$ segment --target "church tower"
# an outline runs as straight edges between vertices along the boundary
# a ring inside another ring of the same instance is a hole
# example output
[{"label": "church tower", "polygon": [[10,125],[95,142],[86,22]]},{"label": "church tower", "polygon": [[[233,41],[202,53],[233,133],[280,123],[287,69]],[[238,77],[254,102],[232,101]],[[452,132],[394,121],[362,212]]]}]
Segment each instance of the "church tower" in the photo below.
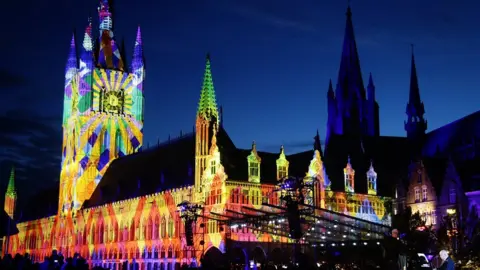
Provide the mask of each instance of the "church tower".
[{"label": "church tower", "polygon": [[373,79],[371,75],[366,92],[362,75],[357,47],[354,33],[351,8],[348,6],[346,16],[346,24],[339,72],[335,92],[331,80],[327,91],[328,109],[327,132],[326,141],[327,145],[331,135],[343,135],[356,137],[371,136],[379,136],[379,108],[375,98],[375,88],[373,84]]},{"label": "church tower", "polygon": [[7,188],[5,195],[4,209],[7,214],[13,219],[15,214],[17,197],[15,185],[15,169],[13,168],[12,167],[9,180]]},{"label": "church tower", "polygon": [[413,155],[417,155],[420,153],[423,142],[427,128],[427,122],[424,117],[425,111],[423,102],[421,100],[418,80],[415,61],[414,54],[412,48],[411,63],[411,72],[410,83],[409,100],[406,109],[407,119],[404,124],[405,131],[407,132],[407,138],[410,142],[411,148],[412,146]]},{"label": "church tower", "polygon": [[130,72],[126,69],[124,59],[114,37],[112,16],[109,0],[100,0],[100,5],[98,9],[99,23],[99,35],[96,41],[93,36],[92,25],[90,18],[85,30],[82,43],[78,44],[74,35],[71,40],[70,51],[66,66],[64,101],[62,163],[60,181],[59,206],[59,213],[78,210],[85,200],[89,199],[95,188],[110,164],[116,158],[136,152],[141,149],[143,138],[144,101],[143,86],[145,75],[141,31],[138,27]]},{"label": "church tower", "polygon": [[197,112],[196,119],[196,128],[195,166],[195,191],[201,191],[202,183],[201,178],[206,167],[207,158],[209,157],[209,151],[213,132],[216,132],[219,128],[219,113],[217,107],[216,99],[211,70],[211,62],[210,57],[207,53],[206,59],[206,63],[202,88]]}]

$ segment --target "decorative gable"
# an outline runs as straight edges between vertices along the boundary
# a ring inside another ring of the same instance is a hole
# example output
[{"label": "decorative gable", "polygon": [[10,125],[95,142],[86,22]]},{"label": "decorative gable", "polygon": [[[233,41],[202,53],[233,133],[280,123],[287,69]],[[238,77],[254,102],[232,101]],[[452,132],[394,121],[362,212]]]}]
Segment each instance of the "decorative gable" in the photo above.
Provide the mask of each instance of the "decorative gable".
[{"label": "decorative gable", "polygon": [[209,152],[209,158],[208,156],[206,167],[203,175],[204,179],[203,183],[206,185],[211,185],[211,184],[218,175],[220,180],[226,179],[226,174],[225,176],[224,168],[221,163],[220,154],[217,144],[217,140],[216,138],[217,132],[214,126],[210,149]]},{"label": "decorative gable", "polygon": [[261,159],[257,153],[255,141],[252,144],[252,149],[250,154],[247,158],[248,164],[248,181],[251,182],[256,183],[260,183],[260,169]]},{"label": "decorative gable", "polygon": [[[330,190],[330,182],[326,179],[326,175],[325,171],[319,150],[314,150],[313,158],[310,162],[304,181],[311,181],[316,180],[315,189],[316,194],[319,194],[320,201],[315,202],[321,207],[325,208],[325,190]],[[307,197],[311,196],[307,193]]]},{"label": "decorative gable", "polygon": [[461,182],[453,161],[450,158],[447,162],[446,167],[445,174],[442,185],[438,200],[440,205],[451,205],[459,203],[463,196],[463,190]]},{"label": "decorative gable", "polygon": [[289,162],[286,158],[283,145],[282,144],[279,157],[276,161],[277,171],[277,180],[281,180],[287,178],[288,176]]}]

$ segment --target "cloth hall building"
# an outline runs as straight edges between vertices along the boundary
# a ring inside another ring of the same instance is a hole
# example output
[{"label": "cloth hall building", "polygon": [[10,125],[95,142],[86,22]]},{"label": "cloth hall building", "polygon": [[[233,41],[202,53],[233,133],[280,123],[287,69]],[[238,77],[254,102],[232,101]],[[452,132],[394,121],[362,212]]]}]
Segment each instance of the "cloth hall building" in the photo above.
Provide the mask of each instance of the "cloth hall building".
[{"label": "cloth hall building", "polygon": [[[328,90],[328,116],[326,146],[322,149],[318,132],[312,141],[312,150],[286,155],[281,145],[277,153],[258,152],[253,141],[251,149],[238,149],[222,124],[222,117],[217,105],[212,75],[211,59],[207,55],[194,132],[172,139],[151,148],[142,150],[143,141],[145,65],[140,27],[137,32],[131,66],[126,66],[124,48],[116,44],[110,5],[107,0],[100,0],[98,36],[89,20],[80,43],[74,35],[71,40],[65,75],[62,162],[59,186],[36,196],[25,210],[18,226],[20,233],[8,238],[8,253],[28,253],[38,262],[56,250],[69,257],[77,253],[88,259],[91,265],[107,266],[113,269],[121,269],[125,261],[137,263],[141,269],[175,269],[182,264],[198,264],[201,257],[210,252],[226,252],[233,247],[242,247],[246,257],[255,257],[255,251],[248,243],[289,243],[288,237],[241,228],[228,228],[211,219],[202,219],[193,226],[203,234],[195,234],[193,246],[187,246],[185,238],[185,226],[180,216],[177,205],[185,201],[204,205],[203,216],[208,216],[209,212],[224,213],[226,209],[239,211],[243,205],[259,209],[263,203],[280,204],[279,192],[274,192],[280,180],[291,176],[317,179],[315,202],[319,207],[379,224],[390,225],[391,201],[395,189],[392,184],[406,179],[412,145],[416,145],[416,138],[426,130],[422,111],[418,109],[420,98],[414,60],[412,55],[412,84],[407,112],[409,119],[405,125],[409,138],[379,136],[379,106],[375,99],[375,88],[371,74],[366,89],[363,82],[354,34],[351,11],[348,7],[344,41],[337,85],[335,91],[331,81]],[[14,173],[12,172],[5,201],[6,212],[13,216],[19,211],[15,208]],[[391,163],[388,158],[392,152],[400,153],[401,162]],[[275,251],[262,249],[263,256],[270,257]]]}]

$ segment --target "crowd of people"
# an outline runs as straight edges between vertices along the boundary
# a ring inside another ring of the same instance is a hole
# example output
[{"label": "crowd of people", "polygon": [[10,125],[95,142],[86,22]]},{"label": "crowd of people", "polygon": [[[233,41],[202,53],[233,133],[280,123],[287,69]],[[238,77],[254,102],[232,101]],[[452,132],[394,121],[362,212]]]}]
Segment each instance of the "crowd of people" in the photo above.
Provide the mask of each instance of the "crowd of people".
[{"label": "crowd of people", "polygon": [[[89,269],[88,265],[85,259],[81,258],[78,254],[75,254],[73,258],[69,257],[65,259],[63,256],[58,254],[54,251],[49,257],[45,257],[43,262],[39,262],[33,263],[29,255],[29,254],[22,255],[16,254],[13,258],[10,254],[6,254],[4,257],[0,259],[0,269],[5,270],[29,270],[33,269],[44,270],[85,270]],[[93,268],[96,269],[103,269],[101,268]]]},{"label": "crowd of people", "polygon": [[[0,269],[5,270],[28,270],[32,269],[45,270],[78,270],[89,269],[88,262],[77,253],[72,257],[65,258],[54,250],[50,257],[45,257],[43,262],[39,262],[33,263],[28,253],[24,255],[16,254],[13,258],[9,253],[0,259]],[[396,270],[395,269],[403,270],[407,269],[407,250],[406,243],[400,239],[398,230],[394,229],[391,234],[384,239],[384,269]],[[448,270],[453,270],[455,265],[447,251],[443,250],[439,254],[440,261],[437,269]],[[360,269],[354,264],[344,265],[342,266],[325,263],[322,265],[317,265],[321,269]],[[363,265],[369,269],[376,269],[375,265]],[[97,266],[92,269],[99,270],[103,268]],[[297,268],[292,265],[286,269]],[[270,265],[265,265],[268,270]],[[187,269],[186,265],[181,269]],[[304,269],[307,267],[299,267]]]}]

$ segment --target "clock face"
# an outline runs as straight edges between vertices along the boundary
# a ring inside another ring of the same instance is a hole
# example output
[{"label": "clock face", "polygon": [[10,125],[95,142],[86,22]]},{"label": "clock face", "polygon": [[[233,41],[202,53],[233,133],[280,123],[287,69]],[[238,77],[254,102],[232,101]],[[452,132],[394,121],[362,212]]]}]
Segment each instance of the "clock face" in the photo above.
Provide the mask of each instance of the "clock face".
[{"label": "clock face", "polygon": [[104,111],[109,112],[117,113],[121,112],[123,104],[122,94],[121,91],[110,91],[105,93],[104,102]]}]

